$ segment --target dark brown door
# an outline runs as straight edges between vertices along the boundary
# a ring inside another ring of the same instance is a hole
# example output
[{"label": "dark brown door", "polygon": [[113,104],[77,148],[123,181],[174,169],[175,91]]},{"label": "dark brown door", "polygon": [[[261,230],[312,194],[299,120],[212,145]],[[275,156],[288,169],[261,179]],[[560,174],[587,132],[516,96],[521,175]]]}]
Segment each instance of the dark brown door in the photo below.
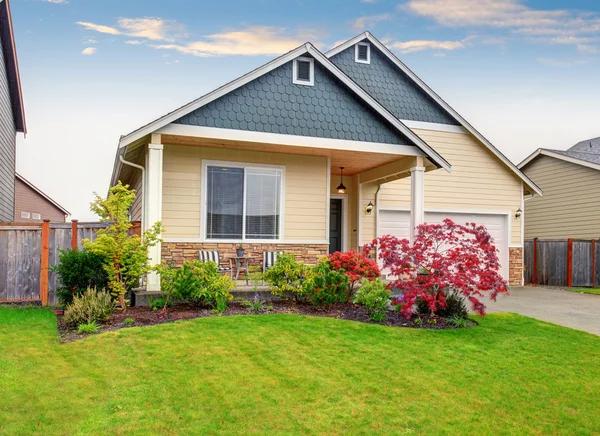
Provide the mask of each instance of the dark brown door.
[{"label": "dark brown door", "polygon": [[330,225],[329,248],[329,253],[331,253],[342,250],[342,199],[330,199]]}]

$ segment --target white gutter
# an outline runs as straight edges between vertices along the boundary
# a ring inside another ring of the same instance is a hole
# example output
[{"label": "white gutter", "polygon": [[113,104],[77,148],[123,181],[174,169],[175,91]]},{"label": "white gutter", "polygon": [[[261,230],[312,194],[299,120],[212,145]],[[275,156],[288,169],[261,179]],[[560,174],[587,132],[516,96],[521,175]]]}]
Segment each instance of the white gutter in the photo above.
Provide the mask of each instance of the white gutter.
[{"label": "white gutter", "polygon": [[142,186],[141,207],[142,211],[141,224],[141,228],[142,234],[146,230],[144,226],[145,220],[145,205],[144,198],[146,194],[146,177],[145,168],[138,164],[125,160],[121,154],[119,154],[119,160],[124,164],[142,170]]}]

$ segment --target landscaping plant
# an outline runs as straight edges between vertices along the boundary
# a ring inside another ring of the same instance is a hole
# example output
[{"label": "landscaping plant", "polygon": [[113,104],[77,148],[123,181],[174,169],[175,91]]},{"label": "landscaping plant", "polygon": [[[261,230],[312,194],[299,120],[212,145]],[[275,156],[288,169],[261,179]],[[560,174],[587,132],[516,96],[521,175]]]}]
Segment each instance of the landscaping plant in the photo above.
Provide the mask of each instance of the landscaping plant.
[{"label": "landscaping plant", "polygon": [[507,284],[500,274],[500,264],[492,238],[484,226],[478,226],[474,223],[460,225],[447,218],[442,224],[425,224],[418,226],[413,245],[406,239],[401,240],[389,235],[380,237],[367,246],[367,250],[377,249],[384,268],[389,269],[390,275],[396,278],[388,287],[403,289],[403,305],[401,311],[406,318],[412,317],[413,305],[420,299],[426,303],[432,314],[446,307],[446,296],[452,293],[468,300],[472,307],[473,311],[483,316],[485,312],[485,306],[481,300],[486,293],[493,302],[500,293],[508,293]]},{"label": "landscaping plant", "polygon": [[314,305],[321,306],[330,306],[336,303],[344,302],[347,300],[349,285],[349,277],[342,271],[332,270],[328,260],[324,260],[319,263],[311,267],[307,271],[307,277],[304,283],[304,293]]},{"label": "landscaping plant", "polygon": [[98,326],[96,322],[92,321],[93,322],[82,324],[80,324],[77,329],[78,334],[89,334],[96,333],[98,330]]},{"label": "landscaping plant", "polygon": [[361,279],[366,278],[370,280],[374,280],[380,276],[380,271],[377,262],[364,255],[354,250],[343,252],[336,252],[328,256],[331,267],[334,270],[342,270],[349,277],[349,297],[355,290],[356,285]]},{"label": "landscaping plant", "polygon": [[361,282],[361,286],[357,291],[354,298],[354,303],[364,306],[371,320],[378,322],[384,321],[387,313],[392,295],[391,291],[387,288],[386,284],[381,279],[377,279],[370,281],[364,278]]},{"label": "landscaping plant", "polygon": [[97,291],[89,287],[84,294],[74,297],[72,302],[66,309],[64,315],[64,322],[71,327],[75,327],[81,324],[88,324],[94,322],[100,323],[106,321],[110,316],[115,308],[114,303],[109,293],[104,291]]},{"label": "landscaping plant", "polygon": [[59,263],[50,269],[56,273],[61,286],[55,291],[61,305],[65,307],[71,303],[75,295],[80,295],[85,292],[88,288],[103,289],[107,287],[108,283],[108,277],[104,268],[105,258],[101,255],[84,249],[82,250],[73,249],[71,250],[60,250],[59,259]]},{"label": "landscaping plant", "polygon": [[269,286],[269,290],[273,295],[283,297],[291,297],[298,301],[304,299],[305,291],[303,284],[307,270],[307,267],[302,263],[298,262],[292,254],[285,253],[278,256],[273,266],[268,269],[264,274],[264,280]]},{"label": "landscaping plant", "polygon": [[162,231],[161,223],[155,223],[145,232],[141,238],[137,235],[130,235],[129,231],[132,226],[129,216],[129,211],[135,199],[135,191],[119,181],[117,185],[110,188],[108,197],[104,199],[95,194],[95,199],[91,205],[91,211],[96,213],[102,222],[107,222],[110,226],[98,230],[95,241],[84,239],[84,247],[88,250],[101,256],[105,259],[103,267],[108,276],[110,290],[122,309],[126,308],[125,293],[139,281],[140,277],[151,269],[148,265],[148,248],[153,246],[160,242],[159,236]]}]

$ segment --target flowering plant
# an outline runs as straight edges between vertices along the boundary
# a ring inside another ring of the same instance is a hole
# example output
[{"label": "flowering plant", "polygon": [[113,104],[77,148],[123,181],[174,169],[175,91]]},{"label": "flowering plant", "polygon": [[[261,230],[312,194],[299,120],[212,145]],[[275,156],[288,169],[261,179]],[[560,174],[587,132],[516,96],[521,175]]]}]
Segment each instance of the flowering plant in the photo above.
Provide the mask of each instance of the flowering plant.
[{"label": "flowering plant", "polygon": [[329,255],[329,259],[330,265],[333,270],[343,270],[349,279],[349,289],[351,295],[354,290],[355,286],[363,277],[369,280],[374,280],[381,275],[377,262],[354,250],[344,252],[336,252]]}]

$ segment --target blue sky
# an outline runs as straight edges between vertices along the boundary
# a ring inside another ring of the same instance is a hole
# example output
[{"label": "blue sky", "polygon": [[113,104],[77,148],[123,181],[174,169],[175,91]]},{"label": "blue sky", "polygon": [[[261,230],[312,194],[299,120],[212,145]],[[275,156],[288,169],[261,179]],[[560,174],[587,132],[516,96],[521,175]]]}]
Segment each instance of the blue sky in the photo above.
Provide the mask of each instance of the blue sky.
[{"label": "blue sky", "polygon": [[19,138],[17,170],[81,219],[94,219],[88,208],[93,192],[106,193],[119,137],[309,40],[323,51],[367,29],[387,44],[405,63],[515,163],[539,147],[565,149],[580,140],[600,135],[600,1],[450,0],[231,1],[153,0],[11,0],[28,129],[27,139]]}]

